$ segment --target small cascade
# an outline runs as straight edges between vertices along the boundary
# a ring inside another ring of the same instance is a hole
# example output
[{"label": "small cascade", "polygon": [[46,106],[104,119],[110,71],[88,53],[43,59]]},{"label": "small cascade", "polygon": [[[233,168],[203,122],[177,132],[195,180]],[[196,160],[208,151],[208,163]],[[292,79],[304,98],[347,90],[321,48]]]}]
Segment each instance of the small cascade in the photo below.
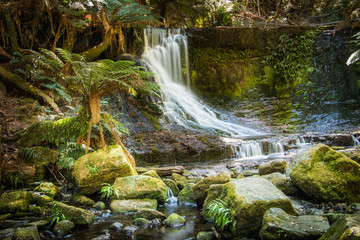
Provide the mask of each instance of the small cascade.
[{"label": "small cascade", "polygon": [[359,146],[360,145],[360,141],[353,135],[351,135],[354,143],[354,147]]},{"label": "small cascade", "polygon": [[175,196],[174,195],[171,189],[169,187],[168,189],[168,195],[167,202],[165,203],[170,204],[176,204],[177,202],[177,197]]},{"label": "small cascade", "polygon": [[142,58],[147,66],[151,71],[156,73],[155,80],[159,84],[161,89],[162,107],[164,113],[169,119],[171,123],[189,129],[202,129],[218,133],[229,136],[237,137],[261,135],[261,133],[252,129],[224,120],[218,118],[216,113],[208,106],[202,103],[190,89],[190,82],[188,60],[188,48],[186,35],[180,34],[180,30],[170,30],[167,32],[163,29],[149,29],[144,29],[144,35],[145,49]]},{"label": "small cascade", "polygon": [[262,148],[260,142],[252,141],[248,142],[241,143],[240,145],[232,145],[230,146],[232,151],[232,158],[237,158],[237,159],[253,157],[260,156],[264,155],[263,154]]},{"label": "small cascade", "polygon": [[276,141],[269,141],[269,149],[268,154],[277,153],[284,153],[284,149],[282,144],[280,143],[282,142]]}]

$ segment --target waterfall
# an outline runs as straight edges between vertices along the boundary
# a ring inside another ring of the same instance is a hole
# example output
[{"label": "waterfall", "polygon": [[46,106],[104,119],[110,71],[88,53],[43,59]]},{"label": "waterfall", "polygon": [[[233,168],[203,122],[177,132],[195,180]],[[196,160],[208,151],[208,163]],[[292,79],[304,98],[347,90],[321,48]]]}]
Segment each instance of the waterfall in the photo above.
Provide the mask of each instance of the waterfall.
[{"label": "waterfall", "polygon": [[177,197],[175,196],[174,195],[171,189],[169,187],[168,189],[168,195],[167,202],[165,203],[169,204],[173,204],[177,203]]},{"label": "waterfall", "polygon": [[161,89],[162,107],[166,116],[170,119],[171,123],[179,125],[189,129],[205,129],[215,132],[236,137],[260,135],[261,133],[252,129],[217,118],[216,114],[212,109],[201,102],[190,89],[190,82],[188,60],[188,53],[187,36],[180,34],[180,30],[172,30],[167,32],[163,29],[145,29],[144,34],[145,50],[142,56],[143,59],[151,71],[157,73],[155,78]]},{"label": "waterfall", "polygon": [[359,145],[360,145],[360,141],[353,135],[351,135],[353,140],[354,146],[355,147]]}]

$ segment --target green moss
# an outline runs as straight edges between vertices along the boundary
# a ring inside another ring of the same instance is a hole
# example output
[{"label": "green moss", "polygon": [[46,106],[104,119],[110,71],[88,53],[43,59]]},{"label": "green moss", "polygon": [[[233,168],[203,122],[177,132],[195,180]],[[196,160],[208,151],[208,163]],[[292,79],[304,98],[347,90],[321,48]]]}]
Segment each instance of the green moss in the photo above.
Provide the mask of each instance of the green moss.
[{"label": "green moss", "polygon": [[23,212],[27,210],[29,205],[31,201],[31,194],[30,194],[26,191],[13,191],[11,192],[5,192],[1,195],[0,200],[0,211],[6,213]]},{"label": "green moss", "polygon": [[158,131],[162,130],[162,128],[160,124],[158,119],[147,112],[143,110],[141,110],[141,113],[145,116],[155,129],[160,130]]}]

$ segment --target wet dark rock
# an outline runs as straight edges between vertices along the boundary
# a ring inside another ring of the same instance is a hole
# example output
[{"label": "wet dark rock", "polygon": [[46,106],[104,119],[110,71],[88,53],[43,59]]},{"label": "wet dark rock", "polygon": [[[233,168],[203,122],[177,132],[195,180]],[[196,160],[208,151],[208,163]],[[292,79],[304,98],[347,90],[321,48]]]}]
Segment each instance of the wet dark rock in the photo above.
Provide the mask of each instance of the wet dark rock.
[{"label": "wet dark rock", "polygon": [[93,206],[95,204],[94,200],[91,199],[84,195],[78,194],[80,193],[76,193],[72,195],[71,200],[72,201],[75,203],[79,204],[80,205],[89,206]]},{"label": "wet dark rock", "polygon": [[93,205],[94,208],[98,210],[104,210],[105,208],[106,207],[104,202],[100,201],[99,201],[94,204]]},{"label": "wet dark rock", "polygon": [[155,228],[161,226],[162,224],[160,220],[156,218],[157,219],[152,219],[151,222],[151,226]]},{"label": "wet dark rock", "polygon": [[312,239],[317,239],[323,235],[330,227],[330,226],[326,217],[309,215],[297,216],[289,215],[283,210],[279,208],[271,208],[266,211],[263,217],[263,224],[260,232],[260,236],[262,240],[289,239],[293,240]]},{"label": "wet dark rock", "polygon": [[54,227],[54,232],[59,235],[64,235],[70,232],[75,228],[75,224],[72,222],[68,220],[62,220],[64,221],[59,221]]},{"label": "wet dark rock", "polygon": [[198,233],[196,239],[199,240],[210,240],[215,239],[214,233],[212,231],[208,232],[204,232],[202,231]]},{"label": "wet dark rock", "polygon": [[48,230],[44,230],[46,231],[42,231],[40,234],[41,238],[44,239],[52,239],[56,238],[56,237],[53,232],[52,232]]},{"label": "wet dark rock", "polygon": [[94,238],[91,239],[93,240],[106,240],[110,239],[111,235],[109,233],[105,233],[107,234],[104,234]]},{"label": "wet dark rock", "polygon": [[284,173],[285,173],[286,165],[287,167],[287,162],[284,160],[273,160],[275,161],[271,161],[265,164],[260,165],[259,168],[259,174],[262,175],[270,174],[275,172]]},{"label": "wet dark rock", "polygon": [[12,239],[11,238],[14,234],[16,230],[16,228],[5,228],[7,229],[0,230],[0,239],[4,239],[8,238]]},{"label": "wet dark rock", "polygon": [[326,135],[310,135],[304,136],[305,140],[307,140],[309,143],[310,141],[314,144],[322,143],[323,144],[331,146],[345,146],[349,147],[350,146],[354,146],[354,143],[352,135],[348,134],[330,134]]},{"label": "wet dark rock", "polygon": [[139,230],[137,229],[139,228],[133,225],[129,226],[127,226],[123,228],[123,231],[128,235],[132,235],[136,232],[135,231]]},{"label": "wet dark rock", "polygon": [[122,229],[123,228],[123,224],[119,222],[117,222],[113,223],[110,227],[110,228],[118,231]]}]

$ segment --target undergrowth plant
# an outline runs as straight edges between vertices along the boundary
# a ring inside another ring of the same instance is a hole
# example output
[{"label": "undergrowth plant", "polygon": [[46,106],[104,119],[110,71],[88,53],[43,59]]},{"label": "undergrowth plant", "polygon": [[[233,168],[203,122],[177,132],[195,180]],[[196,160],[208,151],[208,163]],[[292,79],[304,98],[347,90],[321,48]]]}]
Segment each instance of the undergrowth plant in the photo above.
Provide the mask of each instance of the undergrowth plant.
[{"label": "undergrowth plant", "polygon": [[56,207],[56,204],[54,204],[50,211],[51,211],[51,215],[50,216],[51,220],[50,224],[52,225],[64,220],[66,220],[66,218],[64,214],[61,210]]},{"label": "undergrowth plant", "polygon": [[101,199],[106,198],[107,200],[111,197],[115,197],[117,198],[119,197],[119,193],[118,189],[115,188],[114,184],[112,185],[108,183],[102,183],[103,186],[100,191],[101,195]]},{"label": "undergrowth plant", "polygon": [[208,213],[214,222],[216,227],[222,231],[223,232],[225,228],[225,227],[229,226],[229,230],[233,231],[235,229],[237,222],[233,216],[231,215],[230,210],[226,205],[225,202],[218,198],[214,200],[210,202],[210,203],[207,207]]}]

